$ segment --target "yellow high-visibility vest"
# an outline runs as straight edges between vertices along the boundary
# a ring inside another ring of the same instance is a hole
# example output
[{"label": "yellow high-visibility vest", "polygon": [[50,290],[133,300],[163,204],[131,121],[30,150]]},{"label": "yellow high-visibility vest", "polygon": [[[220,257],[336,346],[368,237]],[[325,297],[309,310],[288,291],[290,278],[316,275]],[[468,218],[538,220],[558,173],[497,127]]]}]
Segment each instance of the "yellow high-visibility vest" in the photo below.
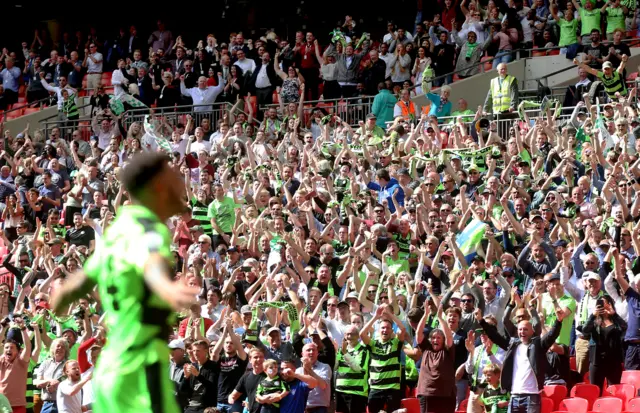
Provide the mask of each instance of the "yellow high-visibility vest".
[{"label": "yellow high-visibility vest", "polygon": [[491,80],[491,89],[493,108],[493,113],[499,113],[503,112],[508,111],[511,106],[511,102],[510,89],[511,83],[516,79],[512,76],[508,75],[500,81],[500,77],[497,77]]}]

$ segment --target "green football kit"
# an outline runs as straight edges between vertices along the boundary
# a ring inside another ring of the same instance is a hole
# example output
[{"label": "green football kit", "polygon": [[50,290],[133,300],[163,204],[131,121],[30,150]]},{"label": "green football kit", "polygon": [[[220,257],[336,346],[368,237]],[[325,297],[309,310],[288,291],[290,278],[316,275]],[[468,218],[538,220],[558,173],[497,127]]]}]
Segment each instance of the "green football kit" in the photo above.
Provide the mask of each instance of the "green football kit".
[{"label": "green football kit", "polygon": [[174,386],[169,377],[169,351],[167,343],[175,315],[169,305],[149,289],[144,279],[144,267],[151,253],[159,253],[170,262],[170,232],[154,213],[144,206],[132,205],[120,208],[116,219],[106,231],[95,252],[87,261],[84,267],[87,277],[95,282],[105,310],[107,314],[108,340],[97,363],[94,379],[95,402],[92,409],[96,413],[131,412],[142,413],[162,412],[167,413],[176,413],[180,411],[174,395]]}]

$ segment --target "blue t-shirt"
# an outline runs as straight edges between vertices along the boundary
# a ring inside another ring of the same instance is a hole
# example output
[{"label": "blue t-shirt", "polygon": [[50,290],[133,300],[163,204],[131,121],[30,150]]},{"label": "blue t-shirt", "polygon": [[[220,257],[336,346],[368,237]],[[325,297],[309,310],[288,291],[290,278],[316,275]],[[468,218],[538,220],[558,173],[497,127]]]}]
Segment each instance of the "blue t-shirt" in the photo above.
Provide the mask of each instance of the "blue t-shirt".
[{"label": "blue t-shirt", "polygon": [[640,340],[640,295],[630,286],[625,293],[628,306],[629,317],[628,318],[628,324],[625,336],[625,340],[628,341]]},{"label": "blue t-shirt", "polygon": [[293,381],[287,383],[290,388],[290,392],[280,403],[280,413],[296,413],[305,411],[308,396],[311,390],[307,384],[298,379],[294,379]]}]

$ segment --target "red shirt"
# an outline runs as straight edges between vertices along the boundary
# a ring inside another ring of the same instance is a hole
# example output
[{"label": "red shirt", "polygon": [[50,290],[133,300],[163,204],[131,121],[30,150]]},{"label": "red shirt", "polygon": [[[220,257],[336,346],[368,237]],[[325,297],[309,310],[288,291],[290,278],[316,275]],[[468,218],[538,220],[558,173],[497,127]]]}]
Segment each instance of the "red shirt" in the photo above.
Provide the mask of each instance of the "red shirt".
[{"label": "red shirt", "polygon": [[[179,331],[178,335],[182,338],[185,338],[188,324],[190,318],[188,317],[181,322],[179,327]],[[205,335],[209,328],[214,324],[213,321],[207,318],[203,317],[200,319],[204,321],[204,334],[202,335]],[[199,328],[199,326],[192,326],[192,328]]]},{"label": "red shirt", "polygon": [[[300,60],[300,67],[304,69],[319,68],[320,66],[315,54],[315,46],[313,43],[309,46],[307,46],[307,43],[303,43],[299,49],[296,54]],[[320,47],[319,45],[319,50],[323,50]]]}]

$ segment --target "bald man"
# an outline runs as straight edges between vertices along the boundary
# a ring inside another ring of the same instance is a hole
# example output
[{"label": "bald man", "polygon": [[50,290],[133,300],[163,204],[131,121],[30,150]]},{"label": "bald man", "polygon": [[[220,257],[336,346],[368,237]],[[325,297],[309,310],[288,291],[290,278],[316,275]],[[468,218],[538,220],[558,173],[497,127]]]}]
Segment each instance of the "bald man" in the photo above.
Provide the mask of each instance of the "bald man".
[{"label": "bald man", "polygon": [[215,101],[217,97],[224,89],[226,82],[223,78],[221,73],[218,73],[218,86],[207,86],[207,79],[203,76],[199,77],[197,87],[191,88],[186,88],[184,80],[185,80],[185,75],[180,76],[180,88],[182,95],[187,96],[192,98],[194,107],[194,112],[205,112],[212,111],[212,105]]},{"label": "bald man", "polygon": [[476,308],[474,315],[476,319],[492,341],[506,352],[501,377],[501,387],[511,394],[509,411],[513,413],[523,413],[540,412],[541,401],[540,394],[544,386],[545,371],[547,366],[546,353],[559,336],[562,328],[562,321],[565,315],[561,308],[556,308],[556,320],[548,333],[541,337],[534,335],[534,330],[530,321],[526,320],[520,321],[517,326],[517,338],[512,341],[508,335],[502,335],[496,328],[485,321],[480,310]]}]

